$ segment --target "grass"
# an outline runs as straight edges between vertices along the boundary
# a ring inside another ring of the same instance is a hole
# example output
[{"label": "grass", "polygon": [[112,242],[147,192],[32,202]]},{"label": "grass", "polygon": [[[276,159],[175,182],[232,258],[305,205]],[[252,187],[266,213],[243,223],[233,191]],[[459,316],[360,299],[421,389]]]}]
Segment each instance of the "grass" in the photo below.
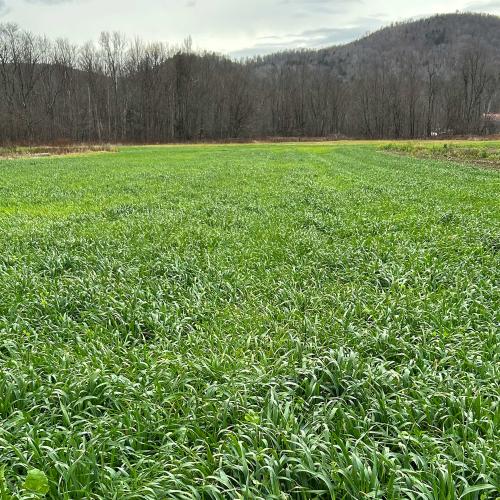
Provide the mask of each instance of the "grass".
[{"label": "grass", "polygon": [[500,409],[498,332],[500,324],[500,172],[438,160],[386,155],[375,144],[279,145],[122,148],[117,154],[0,160],[0,496],[26,498],[31,494],[22,486],[37,478],[39,491],[54,499],[341,498],[485,499],[498,497],[500,472],[498,429]]}]

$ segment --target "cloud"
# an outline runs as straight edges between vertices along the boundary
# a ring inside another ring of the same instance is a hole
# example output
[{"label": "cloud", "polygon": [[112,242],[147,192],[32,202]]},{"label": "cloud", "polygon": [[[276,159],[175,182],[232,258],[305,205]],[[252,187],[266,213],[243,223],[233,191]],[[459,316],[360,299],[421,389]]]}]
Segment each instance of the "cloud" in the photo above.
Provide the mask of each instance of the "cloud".
[{"label": "cloud", "polygon": [[500,0],[481,0],[472,2],[466,4],[464,10],[469,11],[481,12],[490,13],[500,13]]},{"label": "cloud", "polygon": [[25,0],[29,3],[36,4],[55,5],[65,3],[69,3],[74,1],[72,0]]},{"label": "cloud", "polygon": [[307,16],[322,14],[340,14],[345,12],[353,6],[353,4],[358,6],[363,4],[363,0],[339,0],[335,1],[329,0],[281,0],[280,4],[286,6],[287,9],[293,9],[296,11],[296,15],[309,15]]},{"label": "cloud", "polygon": [[232,52],[232,56],[239,58],[250,57],[256,55],[263,55],[291,49],[307,48],[314,49],[338,45],[348,43],[365,35],[372,30],[380,28],[383,23],[383,19],[378,17],[372,17],[368,18],[358,18],[354,23],[349,26],[338,28],[322,28],[305,30],[301,32],[277,36],[278,35],[260,37],[258,43],[250,47]]},{"label": "cloud", "polygon": [[345,7],[350,4],[360,4],[364,3],[363,0],[338,0],[334,2],[331,0],[281,0],[281,4],[294,5],[304,5],[309,8],[313,5],[327,5],[331,7],[339,8],[341,7]]},{"label": "cloud", "polygon": [[6,0],[0,0],[0,16],[1,16],[5,15],[8,11],[9,9],[7,5]]}]

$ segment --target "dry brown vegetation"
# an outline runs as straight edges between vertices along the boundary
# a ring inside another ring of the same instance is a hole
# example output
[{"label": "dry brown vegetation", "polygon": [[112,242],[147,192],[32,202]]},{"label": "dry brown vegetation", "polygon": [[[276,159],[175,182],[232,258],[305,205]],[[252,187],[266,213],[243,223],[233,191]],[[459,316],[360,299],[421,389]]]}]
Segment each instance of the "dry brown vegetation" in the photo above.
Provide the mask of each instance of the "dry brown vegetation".
[{"label": "dry brown vegetation", "polygon": [[32,157],[57,156],[95,152],[112,152],[117,151],[117,147],[109,144],[93,145],[87,145],[82,144],[78,145],[54,146],[16,146],[0,148],[0,158],[7,158]]},{"label": "dry brown vegetation", "polygon": [[441,143],[443,142],[419,141],[421,142],[395,143],[385,144],[382,149],[389,152],[417,157],[430,159],[434,158],[476,165],[488,168],[500,169],[500,141],[461,141]]}]

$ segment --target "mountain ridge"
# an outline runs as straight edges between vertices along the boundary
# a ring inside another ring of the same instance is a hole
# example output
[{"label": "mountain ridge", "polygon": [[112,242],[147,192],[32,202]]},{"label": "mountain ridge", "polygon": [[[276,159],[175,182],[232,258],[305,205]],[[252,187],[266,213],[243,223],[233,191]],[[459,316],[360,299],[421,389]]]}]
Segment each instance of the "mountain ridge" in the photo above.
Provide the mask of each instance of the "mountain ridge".
[{"label": "mountain ridge", "polygon": [[428,56],[437,55],[444,50],[448,50],[454,55],[473,44],[479,44],[482,49],[492,53],[495,60],[500,59],[500,16],[478,13],[452,13],[448,14],[440,14],[416,20],[410,20],[391,24],[351,42],[318,49],[309,49],[289,50],[275,53],[264,56],[257,56],[256,60],[262,64],[273,63],[308,63],[340,67],[340,74],[348,72],[345,68],[347,58],[370,57],[374,52],[379,53],[392,54],[403,51],[416,52],[421,54],[424,50]]}]

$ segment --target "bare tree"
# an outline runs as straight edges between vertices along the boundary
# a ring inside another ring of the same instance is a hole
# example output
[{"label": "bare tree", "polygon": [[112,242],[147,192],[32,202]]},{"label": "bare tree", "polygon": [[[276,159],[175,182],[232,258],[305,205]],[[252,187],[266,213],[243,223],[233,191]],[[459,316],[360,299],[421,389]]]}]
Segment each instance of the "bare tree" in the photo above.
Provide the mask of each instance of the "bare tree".
[{"label": "bare tree", "polygon": [[[500,110],[498,65],[500,61],[498,20],[483,16],[464,16],[462,22],[488,30],[488,38],[465,37],[454,28],[458,18],[436,19],[439,29],[429,29],[430,21],[396,25],[347,46],[315,51],[301,50],[238,61],[213,53],[195,51],[190,36],[178,47],[127,39],[119,33],[103,32],[95,46],[91,41],[78,48],[65,40],[49,41],[10,24],[0,24],[0,142],[111,141],[158,142],[274,136],[318,136],[343,135],[372,138],[430,137],[433,132],[465,134],[486,132],[484,113]],[[454,45],[445,45],[455,29]],[[410,39],[410,48],[397,43]],[[447,23],[450,28],[445,32],[440,28]]]}]

